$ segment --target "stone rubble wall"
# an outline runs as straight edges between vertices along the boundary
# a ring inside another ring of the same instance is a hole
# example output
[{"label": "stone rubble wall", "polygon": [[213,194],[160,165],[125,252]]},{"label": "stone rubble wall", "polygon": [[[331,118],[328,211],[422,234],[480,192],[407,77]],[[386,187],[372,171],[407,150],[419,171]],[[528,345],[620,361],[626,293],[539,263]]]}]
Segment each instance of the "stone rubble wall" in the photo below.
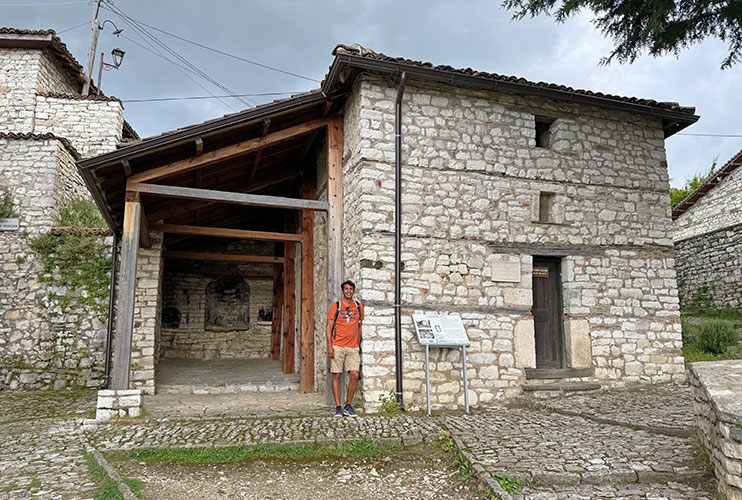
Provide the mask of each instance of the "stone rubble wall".
[{"label": "stone rubble wall", "polygon": [[[595,367],[595,381],[608,382],[684,380],[677,288],[675,279],[663,134],[659,121],[645,117],[575,105],[413,82],[407,85],[403,102],[403,263],[402,283],[405,401],[424,405],[424,351],[415,338],[410,319],[412,313],[461,314],[472,342],[469,352],[470,402],[474,404],[516,394],[534,358],[531,275],[532,256],[562,256],[566,340],[580,346],[569,358]],[[394,100],[398,89],[368,75],[359,82],[345,107],[344,220],[345,276],[358,281],[360,296],[369,309],[364,329],[364,403],[377,406],[378,396],[394,389],[393,269],[394,193]],[[464,404],[456,350],[435,351],[432,398],[435,407],[455,407]],[[513,284],[494,280],[493,263],[503,260],[520,264],[521,280]],[[535,147],[535,116],[554,116],[549,148]],[[554,193],[554,208],[547,223],[539,220],[539,194]]]},{"label": "stone rubble wall", "polygon": [[689,302],[700,296],[710,297],[717,308],[742,308],[742,224],[740,224],[676,242],[675,247],[677,254],[676,260],[679,288],[684,301]]},{"label": "stone rubble wall", "polygon": [[742,168],[737,168],[675,220],[674,240],[677,253],[677,268],[680,290],[685,301],[700,295],[710,297],[716,306],[722,308],[735,308],[742,307],[742,245]]},{"label": "stone rubble wall", "polygon": [[170,328],[163,326],[161,332],[161,358],[179,358],[198,359],[269,358],[271,342],[271,321],[259,321],[259,313],[261,309],[268,311],[272,306],[272,279],[249,279],[245,280],[250,290],[249,305],[250,317],[249,328],[231,331],[211,329],[205,326],[205,296],[206,286],[214,279],[201,275],[193,275],[178,273],[172,274],[165,272],[163,284],[163,308],[176,307],[182,316],[179,328]]},{"label": "stone rubble wall", "polygon": [[37,91],[37,85],[41,64],[41,51],[33,49],[11,49],[1,48],[0,53],[0,98],[0,131],[8,132],[27,133],[33,131],[34,109],[35,95]]},{"label": "stone rubble wall", "polygon": [[673,238],[676,243],[691,238],[715,232],[723,229],[742,224],[742,168],[737,168],[728,176],[710,190],[685,212],[680,215],[674,222],[674,234]]},{"label": "stone rubble wall", "polygon": [[694,398],[694,410],[699,437],[707,451],[717,480],[720,498],[727,500],[742,500],[742,361],[738,360],[729,361],[692,363],[689,370],[690,380]]},{"label": "stone rubble wall", "polygon": [[91,157],[114,150],[121,141],[124,117],[123,105],[118,101],[85,100],[37,95],[36,99],[34,116],[35,120],[34,131],[38,133],[52,133],[60,137],[65,137],[83,157]]},{"label": "stone rubble wall", "polygon": [[82,86],[75,77],[74,79],[69,71],[61,67],[58,61],[49,50],[44,50],[41,54],[36,87],[38,92],[54,92],[66,94],[78,94],[82,91]]}]

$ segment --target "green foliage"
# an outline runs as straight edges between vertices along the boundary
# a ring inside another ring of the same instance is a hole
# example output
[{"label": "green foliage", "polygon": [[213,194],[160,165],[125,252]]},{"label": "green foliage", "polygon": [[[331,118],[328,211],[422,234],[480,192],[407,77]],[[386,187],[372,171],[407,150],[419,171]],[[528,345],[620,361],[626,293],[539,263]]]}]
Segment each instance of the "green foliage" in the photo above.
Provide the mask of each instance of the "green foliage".
[{"label": "green foliage", "polygon": [[118,488],[116,481],[109,477],[106,471],[97,461],[94,456],[86,451],[82,451],[89,472],[90,478],[99,486],[95,493],[95,500],[123,500],[123,496]]},{"label": "green foliage", "polygon": [[523,490],[524,486],[524,481],[516,477],[511,477],[505,474],[501,473],[492,473],[492,476],[504,490],[508,493],[519,493]]},{"label": "green foliage", "polygon": [[110,456],[110,460],[120,462],[128,458],[144,462],[173,463],[234,463],[254,459],[292,460],[305,462],[328,457],[346,458],[355,460],[386,455],[401,449],[401,445],[391,442],[375,443],[369,439],[363,439],[346,443],[341,446],[310,444],[296,446],[286,445],[261,445],[253,446],[213,447],[200,449],[188,448],[139,449],[128,452],[119,452]]},{"label": "green foliage", "polygon": [[693,0],[677,1],[655,0],[638,1],[634,0],[503,0],[503,7],[515,10],[514,19],[543,14],[555,16],[557,22],[563,22],[584,8],[594,12],[593,24],[606,36],[613,39],[615,47],[608,56],[601,60],[601,64],[609,64],[614,58],[621,63],[632,62],[646,49],[653,57],[668,54],[678,54],[680,50],[713,36],[728,44],[729,55],[721,62],[722,69],[728,68],[739,61],[742,48],[742,24],[739,20],[742,15],[742,5],[739,1],[719,0]]},{"label": "green foliage", "polygon": [[57,226],[74,228],[60,235],[43,234],[30,241],[32,249],[39,255],[43,266],[39,277],[41,281],[52,285],[85,291],[75,297],[50,294],[49,298],[56,302],[64,311],[75,302],[81,303],[89,307],[103,319],[108,308],[103,299],[108,296],[109,272],[111,264],[110,254],[100,236],[88,234],[84,229],[89,227],[98,228],[104,226],[105,222],[94,204],[91,200],[75,200],[62,211],[55,222]]},{"label": "green foliage", "polygon": [[388,394],[379,396],[379,401],[381,402],[380,413],[382,414],[393,415],[402,414],[403,410],[401,406],[397,400],[395,393],[391,390]]},{"label": "green foliage", "polygon": [[438,443],[443,451],[448,452],[452,452],[457,449],[456,445],[451,436],[450,433],[447,432],[438,436]]},{"label": "green foliage", "polygon": [[476,477],[477,473],[473,468],[468,460],[467,461],[460,451],[452,464],[452,468],[457,469],[456,473],[456,477],[464,483],[468,485],[469,482],[472,477]]},{"label": "green foliage", "polygon": [[703,184],[716,173],[718,158],[718,156],[713,159],[710,169],[705,173],[695,173],[693,177],[686,180],[682,188],[670,188],[670,192],[671,206],[673,209]]},{"label": "green foliage", "polygon": [[13,209],[13,205],[12,201],[11,196],[8,190],[4,189],[0,189],[0,219],[7,218],[11,218],[15,217],[15,213]]},{"label": "green foliage", "polygon": [[718,356],[726,353],[731,348],[737,345],[740,339],[737,325],[728,321],[717,319],[711,319],[703,322],[697,325],[693,325],[686,322],[683,325],[683,331],[684,343],[694,346],[698,351]]}]

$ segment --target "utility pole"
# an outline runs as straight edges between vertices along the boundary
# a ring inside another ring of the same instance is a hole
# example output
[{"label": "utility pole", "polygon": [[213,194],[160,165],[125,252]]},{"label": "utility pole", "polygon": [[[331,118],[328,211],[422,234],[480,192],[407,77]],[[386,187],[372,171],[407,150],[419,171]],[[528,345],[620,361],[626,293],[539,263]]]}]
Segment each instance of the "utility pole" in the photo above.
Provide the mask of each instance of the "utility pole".
[{"label": "utility pole", "polygon": [[92,26],[91,42],[89,51],[85,76],[85,81],[81,92],[83,96],[87,96],[89,93],[94,62],[98,38],[101,27],[98,18],[102,0],[97,0],[96,10]]}]

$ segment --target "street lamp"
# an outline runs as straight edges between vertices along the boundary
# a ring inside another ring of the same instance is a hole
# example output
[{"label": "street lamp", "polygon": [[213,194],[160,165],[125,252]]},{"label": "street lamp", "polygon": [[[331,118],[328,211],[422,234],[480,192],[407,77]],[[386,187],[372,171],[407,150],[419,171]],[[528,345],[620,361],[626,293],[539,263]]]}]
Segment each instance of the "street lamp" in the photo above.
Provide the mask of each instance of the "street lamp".
[{"label": "street lamp", "polygon": [[98,95],[102,94],[101,93],[101,86],[102,72],[105,67],[106,70],[113,69],[118,69],[122,63],[125,53],[126,52],[119,48],[114,48],[111,53],[113,60],[113,64],[107,63],[104,62],[104,54],[105,53],[101,52],[101,57],[100,62],[97,82],[98,86]]}]

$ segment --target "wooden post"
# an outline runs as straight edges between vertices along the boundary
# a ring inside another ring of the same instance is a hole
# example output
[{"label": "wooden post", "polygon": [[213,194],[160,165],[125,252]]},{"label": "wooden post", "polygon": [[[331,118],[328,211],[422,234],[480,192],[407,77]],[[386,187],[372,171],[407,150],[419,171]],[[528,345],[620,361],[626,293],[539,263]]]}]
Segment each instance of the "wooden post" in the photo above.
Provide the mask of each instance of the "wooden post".
[{"label": "wooden post", "polygon": [[[311,210],[304,209],[301,213],[302,221],[301,266],[301,351],[300,374],[300,389],[302,393],[314,392],[314,349],[315,339],[314,316],[314,243],[313,237],[314,229],[314,216]],[[303,199],[314,199],[316,195],[313,178],[304,177],[301,195]]]},{"label": "wooden post", "polygon": [[[284,286],[284,303],[285,305],[284,310],[285,314],[284,318],[283,345],[283,373],[295,373],[295,334],[296,294],[295,287],[296,283],[295,274],[295,265],[296,243],[291,241],[285,241]],[[292,213],[287,220],[286,229],[286,233],[292,233],[296,231],[296,221]]]},{"label": "wooden post", "polygon": [[273,295],[272,310],[273,311],[271,335],[271,360],[279,360],[281,352],[281,336],[284,291],[283,290],[283,265],[274,265]]},{"label": "wooden post", "polygon": [[[328,179],[327,184],[329,208],[327,221],[328,235],[328,308],[340,294],[339,288],[343,280],[343,224],[343,116],[337,115],[329,119],[327,130],[327,171]],[[327,362],[327,375],[326,398],[328,403],[334,404],[332,391],[331,380],[329,373],[330,361],[328,357]]]},{"label": "wooden post", "polygon": [[126,197],[122,237],[118,293],[117,299],[116,328],[114,347],[114,360],[112,374],[112,389],[117,390],[129,389],[131,349],[136,286],[137,256],[142,213],[138,193],[127,193]]}]

